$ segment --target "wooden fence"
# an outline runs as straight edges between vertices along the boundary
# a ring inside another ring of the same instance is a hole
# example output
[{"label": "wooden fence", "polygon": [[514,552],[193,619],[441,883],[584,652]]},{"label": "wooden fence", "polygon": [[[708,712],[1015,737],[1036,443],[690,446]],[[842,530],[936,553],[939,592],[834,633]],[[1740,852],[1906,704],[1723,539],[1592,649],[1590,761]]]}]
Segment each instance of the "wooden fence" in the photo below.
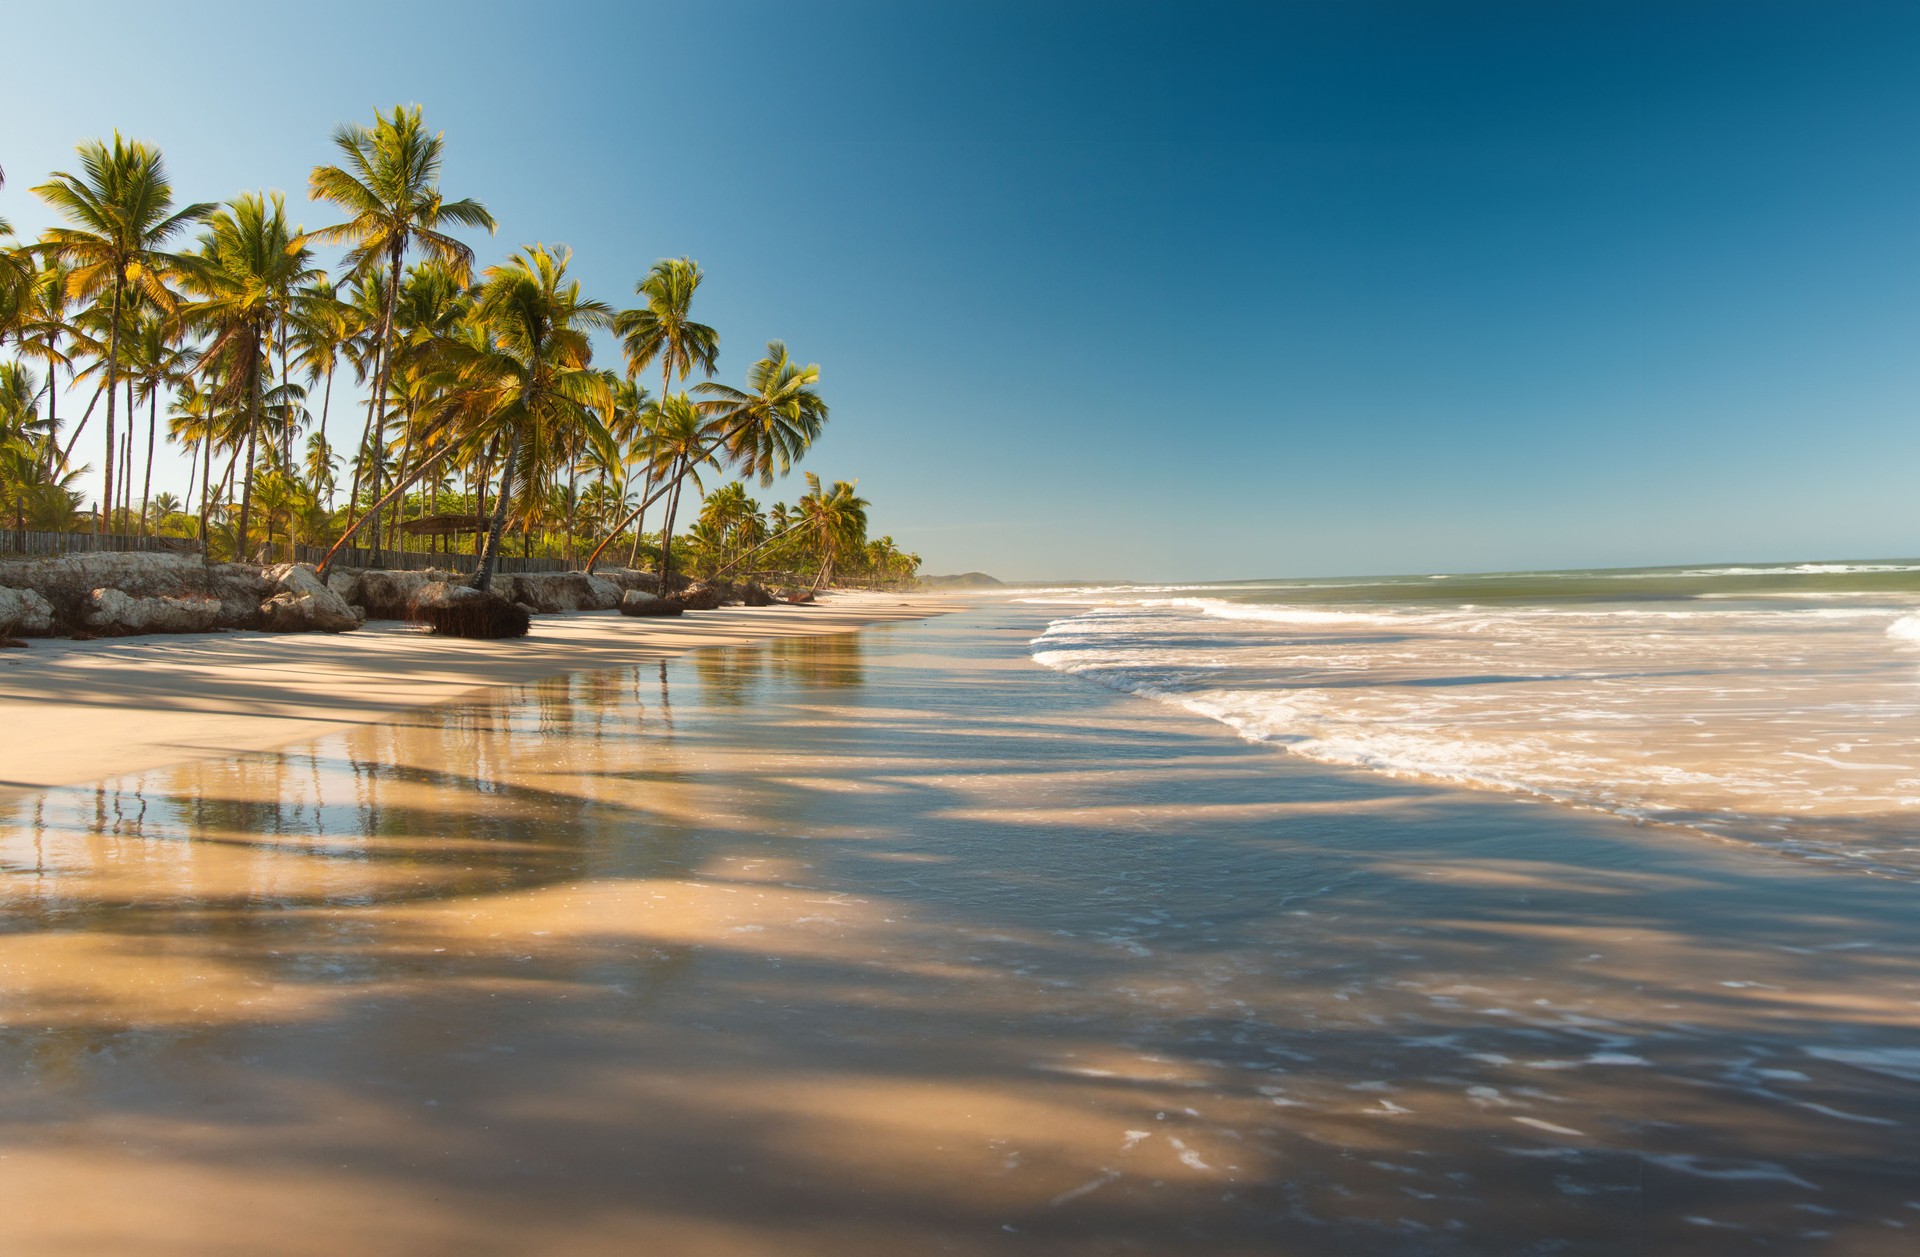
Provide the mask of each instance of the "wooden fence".
[{"label": "wooden fence", "polygon": [[[202,550],[197,539],[86,532],[47,532],[0,529],[0,557],[47,557],[90,552],[148,552],[199,556]],[[393,570],[421,570],[433,568],[471,574],[477,570],[478,560],[474,554],[381,550],[377,566]],[[495,569],[504,574],[574,571],[575,565],[559,558],[500,556]],[[375,565],[374,551],[348,546],[336,558],[337,568],[364,568]],[[327,547],[293,546],[293,561],[317,564],[326,556]],[[269,562],[285,562],[286,544],[276,542],[271,548]]]},{"label": "wooden fence", "polygon": [[48,532],[0,529],[0,555],[34,557],[93,552],[148,552],[199,555],[199,542],[192,538],[141,536],[109,533],[81,532]]}]

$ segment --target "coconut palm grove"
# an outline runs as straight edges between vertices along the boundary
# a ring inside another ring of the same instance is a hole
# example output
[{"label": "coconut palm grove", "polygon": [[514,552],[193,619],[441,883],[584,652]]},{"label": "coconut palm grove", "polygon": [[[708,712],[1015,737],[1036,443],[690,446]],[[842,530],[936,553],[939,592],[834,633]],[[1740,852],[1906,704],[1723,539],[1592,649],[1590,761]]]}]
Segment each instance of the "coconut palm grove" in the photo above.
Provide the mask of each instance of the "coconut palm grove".
[{"label": "coconut palm grove", "polygon": [[[463,568],[483,591],[503,562],[544,571],[630,565],[657,572],[663,588],[682,578],[755,579],[810,590],[835,582],[890,587],[913,582],[921,560],[868,530],[868,506],[852,480],[824,481],[810,471],[792,502],[762,500],[805,456],[829,419],[819,368],[771,341],[734,386],[717,377],[723,334],[698,320],[702,269],[691,257],[663,258],[635,283],[630,306],[587,296],[566,246],[533,242],[484,267],[459,232],[492,234],[495,222],[482,202],[440,188],[445,141],[414,104],[333,131],[334,162],[313,168],[306,191],[319,227],[300,224],[282,192],[247,192],[220,203],[177,196],[159,148],[121,135],[79,143],[73,164],[30,187],[64,222],[27,241],[0,219],[0,507],[17,540],[29,532],[112,537],[121,547],[202,549],[209,559]],[[163,442],[189,457],[188,484],[156,486],[153,468]],[[348,376],[366,401],[343,405]],[[596,356],[596,335],[620,354]]]}]

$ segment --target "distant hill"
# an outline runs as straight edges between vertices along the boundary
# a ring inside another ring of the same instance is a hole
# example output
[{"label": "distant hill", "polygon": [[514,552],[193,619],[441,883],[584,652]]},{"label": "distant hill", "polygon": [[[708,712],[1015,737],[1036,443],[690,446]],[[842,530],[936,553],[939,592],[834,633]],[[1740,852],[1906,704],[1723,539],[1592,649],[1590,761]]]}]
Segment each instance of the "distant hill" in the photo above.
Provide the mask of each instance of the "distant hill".
[{"label": "distant hill", "polygon": [[987,574],[979,572],[969,572],[956,575],[928,575],[920,577],[921,584],[938,588],[980,588],[1001,586],[1005,583]]}]

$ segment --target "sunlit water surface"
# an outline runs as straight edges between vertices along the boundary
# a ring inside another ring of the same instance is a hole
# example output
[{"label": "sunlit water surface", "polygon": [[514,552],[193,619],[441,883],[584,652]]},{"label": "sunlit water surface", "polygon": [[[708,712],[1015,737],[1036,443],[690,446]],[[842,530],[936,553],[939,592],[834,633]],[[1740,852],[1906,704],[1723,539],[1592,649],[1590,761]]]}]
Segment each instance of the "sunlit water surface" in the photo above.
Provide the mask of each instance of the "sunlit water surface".
[{"label": "sunlit water surface", "polygon": [[1050,613],[1021,606],[558,679],[287,749],[0,800],[0,1251],[155,1253],[1584,1253],[1909,1252],[1919,1226],[1920,940],[1908,884],[1634,827],[1613,818],[1307,764],[1228,736],[1215,724],[1031,666],[1027,649]]}]

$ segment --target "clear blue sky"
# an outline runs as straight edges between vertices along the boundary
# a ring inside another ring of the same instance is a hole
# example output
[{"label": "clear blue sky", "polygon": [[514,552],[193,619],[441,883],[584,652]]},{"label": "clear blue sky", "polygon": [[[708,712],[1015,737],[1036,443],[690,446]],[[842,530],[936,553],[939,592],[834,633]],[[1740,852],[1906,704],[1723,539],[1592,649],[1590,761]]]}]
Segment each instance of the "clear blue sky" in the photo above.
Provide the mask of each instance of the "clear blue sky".
[{"label": "clear blue sky", "polygon": [[449,140],[446,191],[481,198],[502,222],[482,260],[535,240],[570,244],[589,291],[619,305],[655,257],[692,254],[709,275],[697,309],[722,332],[721,376],[735,382],[769,336],[820,365],[835,418],[805,468],[859,480],[881,529],[943,571],[977,568],[1010,577],[1231,577],[1920,553],[1920,5],[1836,2],[1176,3],[555,3],[90,5],[83,26],[51,4],[0,9],[8,72],[0,80],[0,213],[31,232],[50,220],[28,191],[82,139],[118,129],[163,147],[184,200],[280,187],[311,227],[329,220],[302,192],[335,124],[415,100]]}]

